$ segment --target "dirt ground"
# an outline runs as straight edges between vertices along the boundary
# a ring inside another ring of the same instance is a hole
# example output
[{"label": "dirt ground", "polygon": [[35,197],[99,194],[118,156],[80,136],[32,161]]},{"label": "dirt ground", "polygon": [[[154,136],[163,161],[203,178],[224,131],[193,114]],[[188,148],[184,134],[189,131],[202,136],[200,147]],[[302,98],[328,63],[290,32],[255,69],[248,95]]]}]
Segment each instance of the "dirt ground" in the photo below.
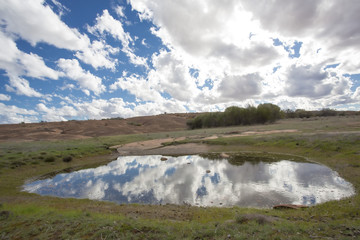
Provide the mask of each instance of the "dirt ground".
[{"label": "dirt ground", "polygon": [[[209,152],[210,148],[207,144],[190,143],[178,145],[163,146],[163,143],[168,143],[185,140],[185,137],[181,137],[179,138],[171,138],[159,139],[143,141],[136,142],[123,145],[112,146],[111,149],[117,149],[118,153],[123,156],[134,155],[174,155],[193,154],[197,154]],[[213,135],[209,137],[203,138],[200,136],[192,136],[192,140],[201,139],[203,140],[214,139],[221,137],[226,138],[240,136],[262,135],[266,135],[280,133],[292,133],[298,131],[295,129],[287,129],[283,130],[279,130],[263,131],[258,132],[252,131],[244,132],[240,134],[236,133]]]},{"label": "dirt ground", "polygon": [[173,138],[159,139],[144,141],[136,142],[128,144],[110,147],[118,151],[120,155],[175,155],[194,154],[198,154],[208,152],[209,148],[207,145],[201,144],[191,143],[179,145],[163,146],[162,143],[165,143],[184,140],[186,138],[180,137],[182,138]]},{"label": "dirt ground", "polygon": [[107,136],[125,134],[145,133],[183,130],[187,128],[186,123],[188,119],[196,115],[192,113],[186,114],[179,113],[181,114],[165,114],[153,116],[138,117],[125,119],[110,119],[98,120],[78,121],[56,122],[48,122],[25,124],[0,124],[0,142],[7,141],[20,141],[27,140],[31,141],[42,140],[56,140],[79,139],[103,136]]}]

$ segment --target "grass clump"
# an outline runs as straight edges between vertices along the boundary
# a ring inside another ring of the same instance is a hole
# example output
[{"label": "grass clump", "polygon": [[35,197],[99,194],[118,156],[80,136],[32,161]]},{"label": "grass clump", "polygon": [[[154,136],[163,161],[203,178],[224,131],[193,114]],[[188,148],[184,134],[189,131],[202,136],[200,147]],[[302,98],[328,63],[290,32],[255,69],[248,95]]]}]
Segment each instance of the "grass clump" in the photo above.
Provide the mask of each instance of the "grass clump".
[{"label": "grass clump", "polygon": [[142,126],[142,124],[140,123],[132,122],[128,122],[128,125],[135,126]]},{"label": "grass clump", "polygon": [[72,160],[72,156],[66,156],[62,159],[63,161],[64,162],[71,162]]},{"label": "grass clump", "polygon": [[24,165],[26,165],[26,163],[22,161],[14,161],[10,163],[11,168],[14,169],[20,167]]},{"label": "grass clump", "polygon": [[51,156],[49,156],[45,158],[44,162],[55,162],[55,157]]},{"label": "grass clump", "polygon": [[276,223],[274,222],[278,221],[278,218],[270,216],[259,214],[251,213],[253,214],[240,214],[235,217],[235,222],[239,224],[244,224],[249,222],[250,221],[254,221],[260,225]]}]

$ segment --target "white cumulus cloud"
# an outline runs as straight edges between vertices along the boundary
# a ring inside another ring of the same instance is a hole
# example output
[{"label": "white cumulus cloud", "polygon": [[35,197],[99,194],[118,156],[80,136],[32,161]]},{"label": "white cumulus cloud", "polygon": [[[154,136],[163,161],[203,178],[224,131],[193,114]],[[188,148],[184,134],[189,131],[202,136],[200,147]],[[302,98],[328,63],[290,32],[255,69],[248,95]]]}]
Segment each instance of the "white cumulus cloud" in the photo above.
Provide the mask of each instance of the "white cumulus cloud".
[{"label": "white cumulus cloud", "polygon": [[20,1],[22,0],[0,0],[0,14],[6,31],[9,32],[15,33],[35,46],[38,42],[43,42],[51,44],[59,48],[74,50],[80,49],[86,47],[87,43],[86,41],[76,29],[70,28],[55,14],[49,6],[46,6],[44,0]]},{"label": "white cumulus cloud", "polygon": [[8,101],[12,98],[11,97],[5,94],[0,94],[0,101]]},{"label": "white cumulus cloud", "polygon": [[[226,101],[241,105],[245,102],[271,102],[294,106],[305,104],[312,109],[354,102],[355,90],[351,90],[354,80],[344,75],[360,73],[360,43],[359,18],[360,2],[355,0],[350,0],[345,3],[333,0],[327,1],[290,1],[280,0],[268,1],[230,0],[219,2],[209,0],[176,2],[172,1],[130,0],[133,9],[138,11],[140,19],[153,22],[156,27],[152,28],[152,33],[160,38],[169,50],[168,55],[177,56],[172,59],[182,59],[182,63],[177,62],[170,72],[165,70],[171,66],[172,60],[168,59],[168,64],[158,64],[160,58],[166,55],[160,52],[153,60],[154,70],[149,72],[149,79],[163,79],[156,86],[167,91],[174,99],[185,100],[188,96],[181,93],[197,91],[195,85],[203,87],[199,93],[188,95],[196,98],[196,103],[190,105],[197,109],[200,101],[204,108],[212,108],[217,102],[220,108]],[[186,82],[186,74],[178,74],[181,68],[196,69],[198,75]],[[335,72],[331,73],[325,68],[332,64],[339,64]],[[206,81],[211,87],[205,86]],[[281,43],[275,45],[275,40]]]},{"label": "white cumulus cloud", "polygon": [[[95,26],[88,26],[88,31],[93,34],[98,34],[103,35],[108,33],[114,38],[120,41],[122,45],[122,50],[129,58],[130,62],[136,65],[141,65],[147,67],[146,58],[141,57],[136,55],[133,50],[130,46],[130,44],[134,44],[134,40],[131,37],[129,33],[124,30],[122,22],[114,18],[109,14],[108,10],[104,10],[102,14],[97,16]],[[118,12],[119,15],[119,11]]]},{"label": "white cumulus cloud", "polygon": [[18,95],[24,95],[30,97],[41,97],[44,95],[29,86],[29,81],[20,77],[14,76],[9,76],[10,81],[9,82],[9,86],[7,83],[5,86],[7,91],[11,92],[15,92]]},{"label": "white cumulus cloud", "polygon": [[77,116],[77,112],[73,107],[69,106],[64,106],[60,108],[50,107],[49,109],[45,104],[41,103],[36,106],[36,108],[37,110],[42,113],[42,120],[47,121],[65,121],[72,118],[72,117]]},{"label": "white cumulus cloud", "polygon": [[93,93],[97,95],[98,95],[106,90],[106,88],[102,83],[102,79],[92,74],[88,71],[86,71],[80,66],[79,62],[75,59],[64,59],[62,58],[58,60],[58,65],[64,72],[65,76],[77,82],[85,93],[89,96],[89,91],[95,92]]},{"label": "white cumulus cloud", "polygon": [[0,103],[0,123],[3,124],[7,124],[25,122],[34,122],[38,121],[38,117],[37,119],[38,114],[37,112],[33,110],[29,110],[22,108],[17,107],[13,105],[6,105],[2,103]]}]

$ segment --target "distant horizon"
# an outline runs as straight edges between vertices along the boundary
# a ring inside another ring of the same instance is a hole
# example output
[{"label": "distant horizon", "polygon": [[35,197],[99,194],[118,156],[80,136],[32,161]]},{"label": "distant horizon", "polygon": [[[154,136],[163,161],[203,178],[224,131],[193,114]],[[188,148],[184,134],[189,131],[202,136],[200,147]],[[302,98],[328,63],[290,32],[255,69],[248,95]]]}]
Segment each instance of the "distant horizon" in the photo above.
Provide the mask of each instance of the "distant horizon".
[{"label": "distant horizon", "polygon": [[[166,112],[153,115],[132,116],[127,118],[117,117],[106,118],[94,119],[70,119],[58,121],[42,121],[44,120],[37,122],[29,122],[9,123],[0,123],[0,125],[23,124],[27,124],[52,123],[57,123],[73,121],[92,121],[113,120],[127,120],[135,118],[150,117],[154,117],[163,115],[167,115],[188,114],[199,114],[214,113],[212,112],[183,112],[169,113]],[[325,109],[333,110],[339,113],[345,112],[354,113],[360,112],[360,110],[339,110],[327,108],[323,108],[323,109],[312,110],[300,109],[281,109],[281,111],[285,112],[286,110],[290,110],[295,112],[297,110],[304,110],[305,112],[309,112],[313,113],[316,112],[320,112]],[[322,117],[320,116],[310,116],[313,117]],[[299,118],[305,118],[303,117],[296,117]],[[222,111],[216,111],[219,112],[224,112]],[[327,117],[329,116],[325,116],[323,117]]]},{"label": "distant horizon", "polygon": [[341,1],[331,0],[307,1],[253,1],[245,0],[220,2],[207,0],[197,1],[122,0],[98,1],[79,0],[75,1],[55,0],[0,0],[0,111],[0,124],[50,122],[77,120],[124,118],[159,115],[165,113],[191,113],[223,111],[230,106],[245,107],[249,105],[256,106],[263,103],[274,103],[282,109],[305,109],[310,111],[328,108],[340,111],[360,111],[360,0]]}]

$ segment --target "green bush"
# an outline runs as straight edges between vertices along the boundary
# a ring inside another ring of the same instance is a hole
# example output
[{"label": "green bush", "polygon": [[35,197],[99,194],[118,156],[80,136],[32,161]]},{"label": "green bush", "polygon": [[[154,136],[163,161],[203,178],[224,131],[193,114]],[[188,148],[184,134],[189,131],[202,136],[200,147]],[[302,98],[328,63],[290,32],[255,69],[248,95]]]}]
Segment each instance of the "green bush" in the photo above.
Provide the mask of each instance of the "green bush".
[{"label": "green bush", "polygon": [[281,118],[280,109],[281,108],[276,105],[268,103],[264,103],[266,104],[260,104],[257,108],[257,122],[260,123],[265,123],[269,122],[272,123]]},{"label": "green bush", "polygon": [[327,108],[323,108],[323,109],[319,111],[318,115],[321,116],[325,117],[326,116],[337,116],[338,114],[336,110],[331,109]]}]

